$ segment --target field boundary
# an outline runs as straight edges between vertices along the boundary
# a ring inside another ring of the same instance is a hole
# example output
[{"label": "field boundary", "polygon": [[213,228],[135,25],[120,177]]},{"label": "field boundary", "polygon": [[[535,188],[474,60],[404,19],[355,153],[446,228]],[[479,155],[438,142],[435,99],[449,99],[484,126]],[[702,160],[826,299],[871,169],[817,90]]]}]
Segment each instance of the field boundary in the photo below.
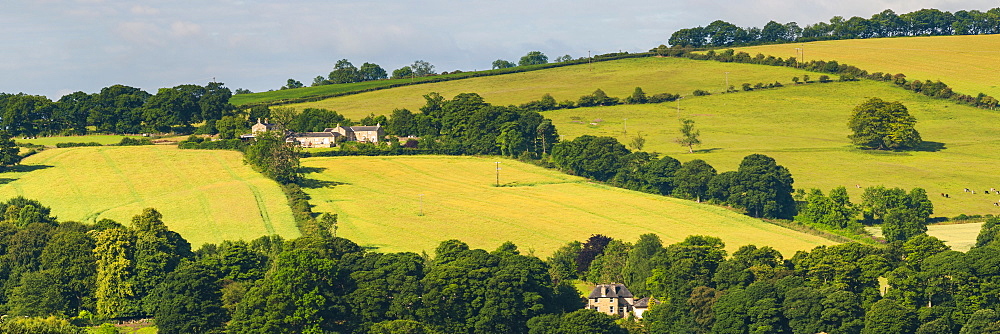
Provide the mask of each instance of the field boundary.
[{"label": "field boundary", "polygon": [[654,52],[632,53],[625,53],[599,55],[592,58],[585,58],[557,63],[552,63],[511,68],[490,70],[424,77],[417,81],[395,83],[362,89],[329,94],[303,96],[297,98],[279,99],[263,102],[236,104],[238,107],[247,108],[258,106],[275,106],[319,101],[332,98],[382,90],[400,87],[431,83],[444,82],[480,77],[485,77],[526,72],[569,66],[587,64],[593,62],[603,62],[623,59],[651,57],[656,56]]}]

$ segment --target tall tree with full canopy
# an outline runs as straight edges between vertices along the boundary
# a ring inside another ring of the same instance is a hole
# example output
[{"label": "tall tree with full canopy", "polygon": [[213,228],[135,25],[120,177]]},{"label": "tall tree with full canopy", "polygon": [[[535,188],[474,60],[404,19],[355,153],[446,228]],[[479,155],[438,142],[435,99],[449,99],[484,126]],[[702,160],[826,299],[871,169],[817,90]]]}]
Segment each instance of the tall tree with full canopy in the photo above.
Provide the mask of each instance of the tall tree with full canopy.
[{"label": "tall tree with full canopy", "polygon": [[358,72],[361,81],[369,81],[386,79],[388,77],[386,71],[380,66],[376,64],[366,62],[359,68]]},{"label": "tall tree with full canopy", "polygon": [[270,333],[321,333],[342,330],[341,324],[348,319],[347,312],[334,286],[340,280],[345,278],[339,276],[338,262],[326,257],[318,250],[310,248],[288,250],[280,254],[274,266],[262,281],[248,291],[238,306],[227,329],[235,333],[253,332]]},{"label": "tall tree with full canopy", "polygon": [[791,219],[795,211],[795,203],[791,195],[793,191],[792,185],[794,181],[788,169],[777,164],[773,158],[759,154],[753,154],[744,158],[737,171],[723,173],[713,179],[709,187],[714,191],[712,196],[729,204],[746,210],[748,215],[755,217]]},{"label": "tall tree with full canopy", "polygon": [[701,159],[696,159],[683,163],[674,174],[673,179],[674,188],[672,193],[677,196],[682,198],[693,199],[699,202],[707,196],[709,183],[717,174],[716,169]]},{"label": "tall tree with full canopy", "polygon": [[882,299],[877,302],[870,308],[865,317],[865,325],[861,333],[864,334],[902,334],[913,333],[916,329],[918,325],[916,315],[913,311],[890,299]]},{"label": "tall tree with full canopy", "polygon": [[922,142],[920,135],[915,129],[916,119],[910,115],[906,107],[901,102],[887,102],[877,98],[872,98],[855,107],[850,117],[848,125],[852,132],[849,137],[855,145],[864,148],[884,150],[891,149],[902,149],[913,148]]},{"label": "tall tree with full canopy", "polygon": [[183,258],[192,257],[191,245],[177,233],[169,230],[162,220],[162,214],[151,208],[147,208],[140,214],[133,217],[132,222],[135,239],[135,245],[133,250],[134,268],[134,274],[131,278],[136,295],[143,299],[143,305],[145,313],[153,313],[160,296],[151,293],[156,286],[166,275],[174,270]]},{"label": "tall tree with full canopy", "polygon": [[22,156],[19,153],[19,149],[9,133],[5,131],[0,131],[0,172],[3,172],[18,164],[22,160]]},{"label": "tall tree with full canopy", "polygon": [[156,290],[160,297],[153,314],[160,333],[207,333],[221,328],[226,318],[226,313],[222,306],[220,287],[219,281],[221,273],[213,267],[200,262],[187,262],[175,271],[167,275]]},{"label": "tall tree with full canopy", "polygon": [[540,51],[529,51],[526,55],[521,57],[518,63],[519,66],[537,65],[544,64],[548,63],[548,57]]}]

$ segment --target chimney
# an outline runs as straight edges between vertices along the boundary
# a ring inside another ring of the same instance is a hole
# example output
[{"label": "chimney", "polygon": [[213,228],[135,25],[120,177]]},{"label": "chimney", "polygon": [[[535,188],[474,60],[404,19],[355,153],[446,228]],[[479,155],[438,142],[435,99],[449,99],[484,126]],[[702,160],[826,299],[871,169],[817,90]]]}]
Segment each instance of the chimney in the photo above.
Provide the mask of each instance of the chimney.
[{"label": "chimney", "polygon": [[261,124],[261,118],[258,118],[257,120],[257,124]]}]

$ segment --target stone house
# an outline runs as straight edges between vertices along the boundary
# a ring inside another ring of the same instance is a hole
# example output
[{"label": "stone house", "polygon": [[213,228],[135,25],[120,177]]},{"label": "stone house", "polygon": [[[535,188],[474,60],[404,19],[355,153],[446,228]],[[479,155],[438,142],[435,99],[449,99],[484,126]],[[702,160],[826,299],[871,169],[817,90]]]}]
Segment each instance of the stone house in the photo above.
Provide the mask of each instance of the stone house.
[{"label": "stone house", "polygon": [[337,139],[343,136],[339,133],[335,132],[307,132],[305,133],[297,133],[290,136],[289,138],[298,142],[300,146],[306,148],[335,147],[341,139]]},{"label": "stone house", "polygon": [[[327,128],[320,132],[290,133],[286,133],[286,142],[297,143],[302,147],[335,147],[340,143],[346,141],[357,141],[375,143],[379,143],[385,136],[385,129],[379,124],[375,126],[349,126],[347,127],[339,125],[334,128]],[[277,130],[277,126],[267,122],[267,119],[258,119],[257,123],[251,127],[251,134],[242,135],[240,139],[248,139],[255,138],[258,133]]]},{"label": "stone house", "polygon": [[347,141],[355,141],[377,143],[381,141],[385,136],[384,128],[379,123],[375,126],[353,126],[345,127],[338,124],[337,127],[325,129],[324,132],[331,131],[329,132],[339,133]]},{"label": "stone house", "polygon": [[624,284],[618,283],[610,284],[598,284],[587,297],[588,301],[587,308],[603,313],[614,316],[626,317],[629,313],[634,314],[636,318],[641,319],[643,314],[651,305],[649,297],[643,298],[637,301],[634,300],[634,296],[627,288]]}]

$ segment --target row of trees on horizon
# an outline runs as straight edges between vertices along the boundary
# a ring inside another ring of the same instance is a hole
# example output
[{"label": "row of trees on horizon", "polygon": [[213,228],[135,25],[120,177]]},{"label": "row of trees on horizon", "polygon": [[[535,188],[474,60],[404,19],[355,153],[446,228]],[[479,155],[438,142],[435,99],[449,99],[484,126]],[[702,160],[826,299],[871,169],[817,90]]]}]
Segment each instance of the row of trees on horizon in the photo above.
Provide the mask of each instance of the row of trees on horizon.
[{"label": "row of trees on horizon", "polygon": [[761,28],[755,27],[743,28],[722,20],[717,20],[704,27],[697,27],[681,29],[673,33],[668,40],[670,45],[698,47],[719,47],[830,40],[912,36],[973,35],[996,34],[1000,33],[1000,7],[983,12],[978,10],[963,10],[953,13],[936,9],[925,9],[898,15],[889,8],[867,19],[856,16],[846,19],[841,16],[835,16],[828,22],[820,22],[802,27],[795,22],[782,24],[771,20]]}]

